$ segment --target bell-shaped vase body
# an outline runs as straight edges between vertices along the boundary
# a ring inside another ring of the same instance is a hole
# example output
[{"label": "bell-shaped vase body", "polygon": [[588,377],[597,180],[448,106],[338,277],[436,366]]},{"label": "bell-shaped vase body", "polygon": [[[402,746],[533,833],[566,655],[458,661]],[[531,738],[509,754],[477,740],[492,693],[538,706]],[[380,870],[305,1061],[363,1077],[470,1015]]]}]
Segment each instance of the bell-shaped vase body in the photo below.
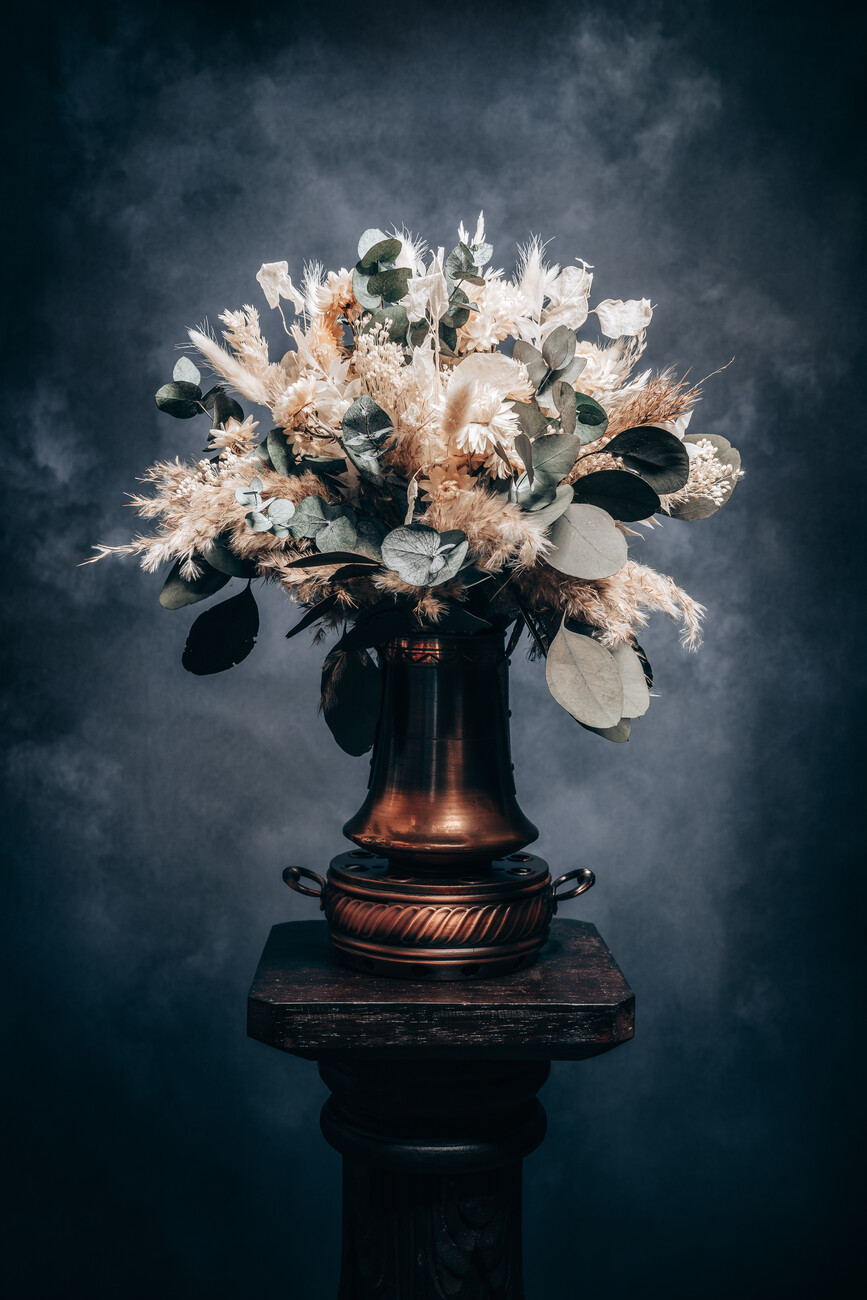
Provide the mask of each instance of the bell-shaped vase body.
[{"label": "bell-shaped vase body", "polygon": [[496,633],[468,636],[422,633],[395,638],[381,649],[384,671],[382,702],[368,794],[360,810],[345,824],[344,833],[362,848],[387,858],[391,864],[438,872],[487,866],[537,839],[538,831],[522,812],[516,800],[509,743],[508,671],[502,634]]}]

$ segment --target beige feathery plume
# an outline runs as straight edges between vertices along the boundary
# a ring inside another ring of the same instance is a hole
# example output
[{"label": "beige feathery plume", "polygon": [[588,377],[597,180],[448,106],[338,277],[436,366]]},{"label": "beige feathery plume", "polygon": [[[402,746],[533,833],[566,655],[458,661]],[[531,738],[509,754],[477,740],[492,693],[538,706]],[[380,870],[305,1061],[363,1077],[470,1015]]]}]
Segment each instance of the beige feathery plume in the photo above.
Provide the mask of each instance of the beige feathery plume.
[{"label": "beige feathery plume", "polygon": [[212,338],[198,330],[188,329],[188,335],[191,341],[215,372],[227,380],[237,392],[249,400],[264,406],[268,406],[268,396],[265,384],[261,377],[253,373],[235,357],[224,349]]}]

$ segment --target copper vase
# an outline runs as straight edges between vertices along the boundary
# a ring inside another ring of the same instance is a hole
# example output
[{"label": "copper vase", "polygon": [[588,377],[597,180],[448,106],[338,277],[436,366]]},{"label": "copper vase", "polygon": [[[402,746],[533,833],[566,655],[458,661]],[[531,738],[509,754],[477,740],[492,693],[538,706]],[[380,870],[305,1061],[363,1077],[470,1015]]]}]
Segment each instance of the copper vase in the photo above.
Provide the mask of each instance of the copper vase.
[{"label": "copper vase", "polygon": [[[405,978],[459,979],[501,974],[531,964],[544,943],[556,903],[590,888],[594,875],[582,867],[552,883],[546,862],[522,851],[539,833],[517,804],[510,753],[507,662],[501,633],[468,636],[422,633],[395,638],[379,649],[383,670],[381,706],[367,798],[343,830],[359,847],[332,860],[326,880],[300,867],[287,868],[283,877],[292,888],[319,898],[328,922],[331,942],[345,962],[368,971]],[[557,885],[578,878],[578,887],[557,896]],[[313,890],[301,883],[305,876],[319,886]]]}]

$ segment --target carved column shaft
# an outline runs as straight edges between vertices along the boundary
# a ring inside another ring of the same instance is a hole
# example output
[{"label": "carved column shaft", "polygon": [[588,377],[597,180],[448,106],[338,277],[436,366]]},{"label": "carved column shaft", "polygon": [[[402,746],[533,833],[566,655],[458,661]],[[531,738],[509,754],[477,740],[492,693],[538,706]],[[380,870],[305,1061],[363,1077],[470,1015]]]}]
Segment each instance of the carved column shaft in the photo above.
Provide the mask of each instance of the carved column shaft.
[{"label": "carved column shaft", "polygon": [[344,1157],[343,1249],[339,1300],[524,1300],[521,1270],[521,1160],[544,1138],[545,1116],[535,1094],[548,1076],[547,1062],[452,1062],[426,1061],[359,1065],[343,1062],[319,1067],[333,1095],[323,1110],[322,1125],[326,1138]]}]

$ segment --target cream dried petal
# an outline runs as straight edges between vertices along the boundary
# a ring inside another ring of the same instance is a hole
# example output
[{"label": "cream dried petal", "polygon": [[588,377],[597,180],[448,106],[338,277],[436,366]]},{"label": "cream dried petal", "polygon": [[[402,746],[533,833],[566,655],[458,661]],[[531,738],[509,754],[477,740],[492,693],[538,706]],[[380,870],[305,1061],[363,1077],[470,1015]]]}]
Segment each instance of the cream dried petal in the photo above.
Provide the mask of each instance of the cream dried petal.
[{"label": "cream dried petal", "polygon": [[598,316],[602,333],[609,338],[632,337],[637,335],[649,325],[652,317],[652,308],[649,298],[640,300],[605,300],[597,305],[594,311]]}]

